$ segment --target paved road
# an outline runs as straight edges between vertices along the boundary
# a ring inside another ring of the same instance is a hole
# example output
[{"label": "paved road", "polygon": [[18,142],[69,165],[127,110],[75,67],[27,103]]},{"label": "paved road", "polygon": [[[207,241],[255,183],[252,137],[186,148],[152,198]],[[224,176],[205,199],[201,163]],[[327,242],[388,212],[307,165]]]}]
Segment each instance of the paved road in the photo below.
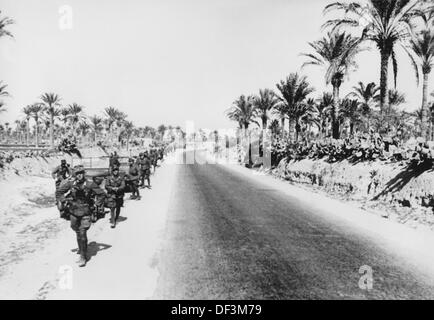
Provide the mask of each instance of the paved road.
[{"label": "paved road", "polygon": [[[160,277],[154,298],[167,299],[346,299],[399,299],[434,298],[433,282],[419,274],[402,259],[384,251],[370,239],[354,233],[333,222],[314,213],[311,208],[299,199],[282,194],[279,190],[261,185],[222,165],[196,165],[179,165],[170,201],[166,231],[166,237],[160,257]],[[373,289],[368,291],[359,288],[359,268],[364,265],[370,265],[374,271]]]}]

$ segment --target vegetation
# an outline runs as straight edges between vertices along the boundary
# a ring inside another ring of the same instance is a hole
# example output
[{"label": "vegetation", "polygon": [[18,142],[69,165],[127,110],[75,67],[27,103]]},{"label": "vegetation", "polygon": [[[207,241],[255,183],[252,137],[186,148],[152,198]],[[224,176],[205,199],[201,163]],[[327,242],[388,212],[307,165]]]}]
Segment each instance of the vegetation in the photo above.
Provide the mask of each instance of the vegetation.
[{"label": "vegetation", "polygon": [[[234,104],[228,111],[228,117],[238,123],[240,128],[246,129],[262,121],[262,129],[267,125],[274,137],[272,155],[274,162],[281,156],[316,154],[316,156],[327,155],[331,160],[348,158],[366,160],[385,158],[382,149],[360,141],[358,137],[366,135],[370,137],[377,133],[381,141],[406,141],[411,138],[421,137],[425,141],[434,139],[434,101],[429,99],[428,84],[434,61],[434,6],[431,1],[415,0],[369,0],[361,2],[336,2],[325,6],[324,13],[326,20],[322,26],[326,34],[319,40],[308,43],[312,51],[300,54],[306,59],[302,67],[313,65],[324,68],[324,82],[331,85],[330,92],[317,93],[303,74],[293,73],[277,84],[278,94],[267,88],[267,99],[261,96],[252,101],[265,101],[253,103],[244,95],[237,99]],[[415,82],[419,84],[419,78],[423,76],[422,93],[422,103],[418,109],[411,113],[401,108],[406,102],[406,97],[404,93],[388,87],[389,67],[393,70],[393,78],[396,87],[398,69],[397,52],[399,48],[410,56],[407,62],[412,64],[416,72]],[[357,58],[360,51],[372,49],[378,50],[381,60],[379,67],[380,82],[372,81],[368,83],[356,82],[351,91],[344,95],[340,92],[343,81],[351,82],[351,72],[357,68]],[[290,123],[289,128],[284,127],[286,119]],[[405,159],[401,152],[398,158]],[[275,96],[278,101],[270,102]]]}]

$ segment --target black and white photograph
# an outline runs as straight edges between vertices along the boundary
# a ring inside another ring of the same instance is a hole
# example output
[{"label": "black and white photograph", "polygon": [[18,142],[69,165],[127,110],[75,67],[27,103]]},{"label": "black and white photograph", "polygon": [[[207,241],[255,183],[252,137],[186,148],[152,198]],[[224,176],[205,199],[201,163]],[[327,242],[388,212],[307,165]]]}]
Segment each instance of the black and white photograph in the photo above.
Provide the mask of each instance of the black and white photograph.
[{"label": "black and white photograph", "polygon": [[70,0],[0,0],[0,300],[130,300],[168,303],[160,310],[165,319],[192,319],[212,317],[268,318],[266,302],[313,300],[433,300],[434,294],[434,0]]}]

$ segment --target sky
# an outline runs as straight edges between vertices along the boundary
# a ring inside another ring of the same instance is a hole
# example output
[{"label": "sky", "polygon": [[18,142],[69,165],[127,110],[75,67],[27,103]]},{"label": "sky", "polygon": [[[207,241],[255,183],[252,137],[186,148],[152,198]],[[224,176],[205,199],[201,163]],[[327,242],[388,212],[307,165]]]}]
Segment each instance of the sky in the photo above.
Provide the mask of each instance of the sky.
[{"label": "sky", "polygon": [[[225,112],[239,95],[256,94],[262,87],[276,90],[276,84],[294,71],[304,73],[316,91],[311,97],[320,97],[323,91],[332,91],[324,82],[324,70],[313,66],[299,70],[305,60],[299,53],[310,51],[308,43],[319,39],[324,33],[320,27],[325,20],[322,10],[331,0],[109,0],[102,1],[93,0],[2,0],[0,6],[3,15],[13,18],[17,23],[8,29],[14,33],[14,39],[0,38],[0,79],[6,83],[12,96],[6,99],[7,112],[0,114],[0,122],[12,121],[23,117],[22,108],[37,101],[44,92],[54,92],[60,95],[65,106],[74,102],[84,106],[87,115],[103,115],[104,108],[112,106],[124,111],[137,126],[179,125],[184,128],[186,121],[194,121],[196,127],[211,129],[229,128],[235,126],[225,117]],[[341,91],[344,97],[358,81],[379,83],[380,61],[378,50],[373,49],[358,56],[359,68],[346,79]],[[398,90],[403,91],[408,99],[405,110],[414,110],[420,106],[422,88],[416,85],[414,72],[405,53],[399,52]],[[429,93],[434,90],[431,84]]]}]

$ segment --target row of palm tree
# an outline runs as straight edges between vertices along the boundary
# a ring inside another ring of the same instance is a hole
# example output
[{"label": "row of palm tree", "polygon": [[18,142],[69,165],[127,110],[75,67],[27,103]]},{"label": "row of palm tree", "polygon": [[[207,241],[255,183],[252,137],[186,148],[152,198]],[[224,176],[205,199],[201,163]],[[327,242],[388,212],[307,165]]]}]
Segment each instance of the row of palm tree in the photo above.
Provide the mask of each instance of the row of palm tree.
[{"label": "row of palm tree", "polygon": [[[428,99],[428,78],[434,62],[434,6],[431,1],[415,0],[370,0],[362,3],[354,2],[336,2],[325,7],[324,14],[337,13],[340,17],[327,20],[322,26],[327,32],[320,40],[308,43],[312,52],[301,54],[307,59],[302,68],[312,65],[325,68],[325,84],[331,85],[332,93],[324,93],[320,99],[314,99],[308,96],[315,91],[309,84],[305,76],[294,73],[276,85],[279,95],[268,89],[260,90],[258,96],[242,96],[236,100],[228,113],[229,118],[239,123],[241,128],[246,129],[250,123],[256,123],[257,118],[262,119],[262,128],[266,128],[267,114],[276,114],[280,119],[282,132],[284,132],[285,119],[289,119],[297,140],[304,126],[317,125],[320,135],[331,127],[331,136],[336,139],[340,137],[344,123],[348,124],[351,134],[356,123],[366,122],[364,126],[366,130],[372,129],[371,120],[374,120],[374,128],[383,133],[389,132],[392,127],[403,127],[396,115],[401,112],[395,108],[405,102],[405,96],[388,86],[388,74],[390,62],[392,64],[395,87],[398,69],[396,54],[397,47],[403,48],[408,54],[416,72],[416,80],[419,81],[419,74],[423,75],[422,105],[419,112],[412,114],[418,118],[419,134],[426,138],[432,136],[431,114]],[[341,85],[357,67],[356,58],[359,53],[369,49],[368,43],[374,43],[381,56],[380,75],[380,85],[359,83],[351,92],[342,99],[340,93]],[[273,121],[272,127],[277,129],[277,124]]]},{"label": "row of palm tree", "polygon": [[[180,126],[169,126],[161,125],[156,129],[150,126],[140,127],[136,127],[133,122],[128,120],[127,114],[114,107],[106,107],[102,115],[95,115],[87,116],[84,112],[85,107],[76,102],[62,107],[62,99],[58,94],[52,93],[45,93],[40,97],[40,101],[27,106],[21,110],[25,118],[21,121],[17,120],[15,132],[9,125],[0,127],[0,135],[8,137],[15,136],[15,142],[20,141],[24,135],[28,146],[30,143],[32,132],[36,147],[39,147],[41,136],[49,136],[49,143],[52,148],[58,140],[67,136],[73,136],[85,140],[90,141],[95,144],[102,139],[108,143],[117,142],[125,142],[128,148],[132,137],[140,138],[163,139],[173,140],[179,134],[183,134]],[[32,130],[30,123],[32,119],[35,122]]]}]

